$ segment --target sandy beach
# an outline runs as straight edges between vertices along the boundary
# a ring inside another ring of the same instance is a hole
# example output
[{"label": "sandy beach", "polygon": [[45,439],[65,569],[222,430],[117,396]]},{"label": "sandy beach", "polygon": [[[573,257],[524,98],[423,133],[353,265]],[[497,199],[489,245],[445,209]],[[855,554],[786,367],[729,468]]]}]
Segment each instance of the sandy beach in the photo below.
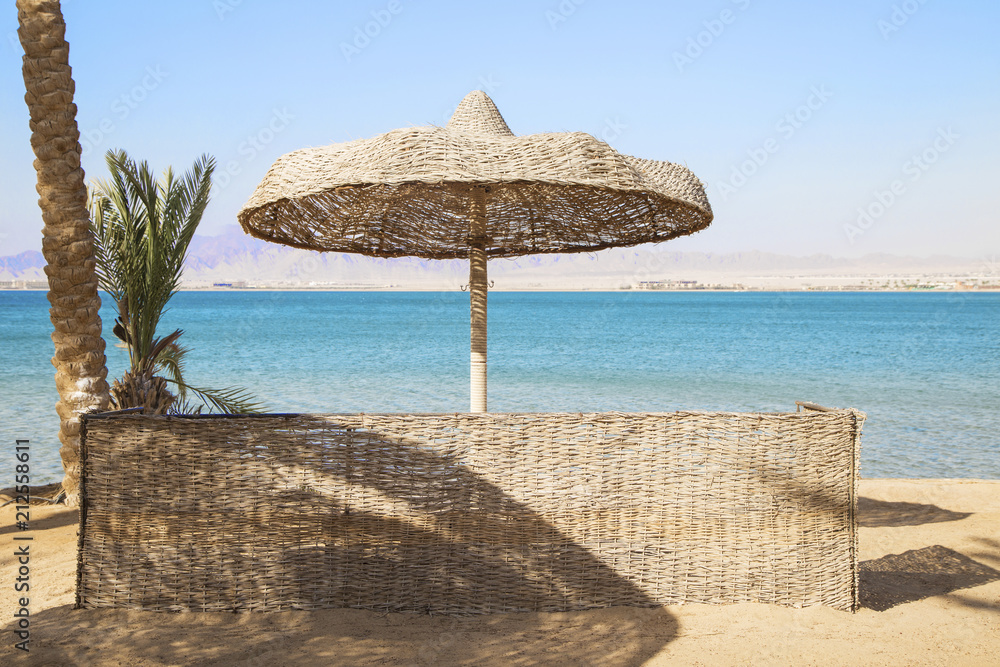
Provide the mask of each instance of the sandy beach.
[{"label": "sandy beach", "polygon": [[[0,662],[11,665],[664,665],[994,665],[1000,652],[1000,481],[944,480],[861,480],[860,489],[861,611],[853,614],[826,608],[793,609],[761,604],[672,606],[654,609],[617,608],[580,612],[454,617],[345,610],[243,614],[209,613],[176,614],[115,610],[74,610],[77,512],[59,506],[31,507],[30,618],[30,654],[15,649],[14,624],[5,620]],[[0,606],[5,619],[12,619],[18,601],[11,583],[17,574],[14,517],[13,504],[0,509],[0,570],[4,583]]]}]

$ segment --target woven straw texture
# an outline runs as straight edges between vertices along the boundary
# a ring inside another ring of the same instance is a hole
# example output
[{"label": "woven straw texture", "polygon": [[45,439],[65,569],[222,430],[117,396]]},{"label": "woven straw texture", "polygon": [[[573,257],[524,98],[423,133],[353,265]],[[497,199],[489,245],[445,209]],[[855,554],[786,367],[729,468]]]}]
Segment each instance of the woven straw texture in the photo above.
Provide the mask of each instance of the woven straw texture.
[{"label": "woven straw texture", "polygon": [[357,253],[382,257],[413,256],[439,259],[468,257],[470,242],[470,199],[473,188],[488,186],[486,245],[489,258],[541,253],[576,252],[662,241],[701,230],[710,224],[713,215],[702,184],[685,166],[624,156],[603,142],[586,133],[554,133],[514,136],[490,98],[480,90],[465,97],[446,127],[414,127],[395,130],[372,138],[292,152],[278,159],[237,216],[245,231],[256,237],[302,248]]},{"label": "woven straw texture", "polygon": [[754,414],[689,412],[671,413],[378,415],[293,415],[178,417],[128,415],[85,418],[77,606],[170,610],[255,610],[345,608],[461,614],[518,611],[558,611],[622,605],[651,606],[689,602],[722,603],[751,601],[796,606],[825,605],[847,610],[857,607],[855,489],[860,431],[864,415],[850,409],[826,413]]}]

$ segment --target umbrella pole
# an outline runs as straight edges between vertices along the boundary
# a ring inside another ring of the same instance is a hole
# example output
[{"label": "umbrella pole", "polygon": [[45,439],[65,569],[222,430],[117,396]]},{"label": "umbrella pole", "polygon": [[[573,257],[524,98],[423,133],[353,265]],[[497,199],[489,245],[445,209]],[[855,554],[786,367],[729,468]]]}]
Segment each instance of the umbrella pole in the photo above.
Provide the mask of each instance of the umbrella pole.
[{"label": "umbrella pole", "polygon": [[487,411],[487,303],[488,290],[487,277],[486,232],[486,195],[488,188],[478,186],[472,188],[472,207],[470,219],[470,237],[469,241],[470,277],[469,281],[471,326],[470,390],[470,413],[482,413]]}]

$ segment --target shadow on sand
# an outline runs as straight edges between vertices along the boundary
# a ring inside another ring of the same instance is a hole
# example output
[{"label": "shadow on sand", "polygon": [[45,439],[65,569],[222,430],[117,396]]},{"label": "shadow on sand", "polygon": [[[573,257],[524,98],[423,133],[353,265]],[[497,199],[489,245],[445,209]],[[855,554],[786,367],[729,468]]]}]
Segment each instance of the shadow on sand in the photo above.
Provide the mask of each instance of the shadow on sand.
[{"label": "shadow on sand", "polygon": [[[54,514],[43,519],[32,519],[30,525],[32,530],[42,530],[58,528],[79,523],[79,514],[75,511],[68,511]],[[14,523],[10,525],[0,526],[0,535],[21,532]],[[63,504],[58,507],[65,507]]]},{"label": "shadow on sand", "polygon": [[862,607],[879,611],[885,611],[898,605],[954,592],[958,590],[1000,581],[1000,572],[951,549],[937,545],[898,554],[893,554],[860,563],[860,602]]},{"label": "shadow on sand", "polygon": [[872,528],[910,526],[962,520],[971,515],[971,513],[957,512],[941,508],[934,505],[906,502],[889,502],[863,497],[858,497],[858,526]]},{"label": "shadow on sand", "polygon": [[359,610],[331,610],[254,613],[172,613],[110,609],[72,609],[67,605],[33,615],[31,652],[16,662],[27,665],[200,665],[260,667],[311,665],[361,666],[366,665],[584,665],[639,666],[675,637],[679,628],[673,616],[664,609],[618,608],[598,612],[572,612],[553,614],[502,614],[486,616],[455,617],[408,614],[384,614]]}]

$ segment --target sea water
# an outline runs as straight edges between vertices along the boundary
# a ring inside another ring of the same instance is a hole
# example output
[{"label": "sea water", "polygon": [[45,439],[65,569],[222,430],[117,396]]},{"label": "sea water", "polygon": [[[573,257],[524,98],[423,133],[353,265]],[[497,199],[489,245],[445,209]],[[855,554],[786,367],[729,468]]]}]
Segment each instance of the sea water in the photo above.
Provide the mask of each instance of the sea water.
[{"label": "sea water", "polygon": [[[794,411],[796,399],[867,412],[862,439],[862,476],[1000,478],[1000,293],[613,292],[494,292],[489,295],[489,410],[498,412],[723,410],[728,411]],[[194,291],[177,293],[161,323],[160,334],[183,328],[182,344],[191,349],[185,376],[192,385],[213,387],[242,386],[252,391],[274,412],[462,412],[469,406],[469,305],[467,292]],[[3,440],[0,487],[13,485],[15,439],[31,440],[33,484],[61,479],[48,304],[44,292],[0,291],[0,424]],[[102,308],[110,377],[120,377],[128,357],[109,335],[115,314],[107,297]]]}]

